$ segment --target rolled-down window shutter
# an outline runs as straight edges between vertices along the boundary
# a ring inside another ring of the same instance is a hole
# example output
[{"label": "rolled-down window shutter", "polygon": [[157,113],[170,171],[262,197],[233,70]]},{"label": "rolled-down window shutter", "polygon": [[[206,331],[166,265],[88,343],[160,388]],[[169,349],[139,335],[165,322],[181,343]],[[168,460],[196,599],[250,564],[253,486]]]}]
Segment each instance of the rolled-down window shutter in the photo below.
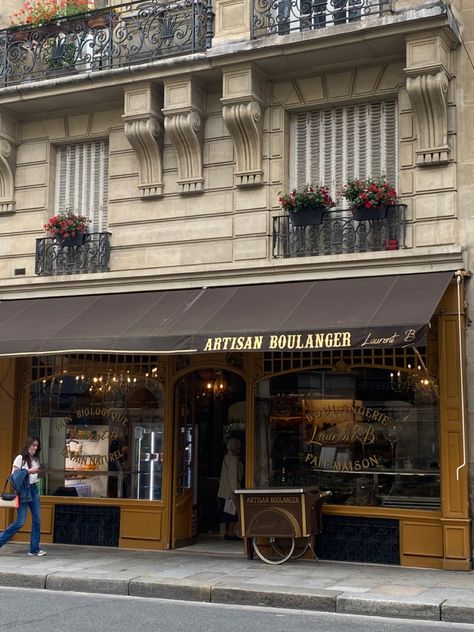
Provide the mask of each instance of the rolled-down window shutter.
[{"label": "rolled-down window shutter", "polygon": [[340,203],[342,187],[347,179],[353,177],[367,178],[383,175],[396,187],[398,167],[397,132],[397,104],[394,100],[347,106],[339,106],[329,109],[299,113],[294,116],[292,143],[292,155],[295,159],[292,168],[292,185],[301,188],[305,183],[322,184],[330,187],[333,198]]},{"label": "rolled-down window shutter", "polygon": [[57,171],[55,208],[56,212],[69,208],[88,217],[91,221],[90,232],[102,232],[107,230],[108,194],[108,143],[104,140],[58,147],[57,154]]}]

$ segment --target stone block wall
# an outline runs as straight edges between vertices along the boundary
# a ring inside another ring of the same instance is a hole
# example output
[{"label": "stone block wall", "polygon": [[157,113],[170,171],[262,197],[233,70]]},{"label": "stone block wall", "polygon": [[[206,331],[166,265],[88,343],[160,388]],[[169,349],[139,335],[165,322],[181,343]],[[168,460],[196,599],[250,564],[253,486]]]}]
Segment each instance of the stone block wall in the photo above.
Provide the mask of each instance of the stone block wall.
[{"label": "stone block wall", "polygon": [[15,181],[16,213],[2,217],[0,236],[0,278],[12,279],[16,267],[26,268],[26,277],[34,277],[35,238],[43,236],[42,226],[54,212],[55,145],[107,138],[110,144],[109,181],[109,229],[112,234],[111,272],[118,273],[130,270],[154,271],[159,274],[185,273],[201,266],[217,266],[222,270],[236,266],[272,265],[270,249],[271,216],[279,213],[278,191],[290,188],[289,150],[290,140],[289,115],[299,110],[397,96],[399,105],[399,135],[400,193],[408,208],[408,248],[453,245],[457,243],[455,115],[455,91],[450,88],[449,136],[452,149],[447,163],[425,167],[417,166],[417,123],[405,84],[404,62],[400,61],[319,73],[309,76],[270,82],[259,76],[260,89],[268,101],[261,106],[261,183],[248,187],[235,185],[236,159],[235,143],[223,119],[222,94],[215,90],[206,94],[203,117],[202,163],[203,191],[193,195],[183,195],[178,186],[179,174],[176,149],[165,130],[162,139],[162,194],[148,199],[140,195],[138,158],[124,131],[123,110],[119,107],[87,113],[33,117],[19,126]]},{"label": "stone block wall", "polygon": [[[472,274],[472,266],[474,251],[474,104],[474,69],[473,65],[474,53],[474,4],[461,0],[457,0],[452,3],[462,24],[463,45],[458,52],[455,69],[456,75],[455,90],[453,96],[456,102],[456,120],[459,130],[457,137],[456,148],[458,161],[456,173],[457,201],[459,210],[458,237],[466,252],[466,260],[468,264],[468,272]],[[471,278],[466,278],[465,283],[467,316],[466,339],[466,367],[465,384],[467,391],[468,426],[469,430],[468,453],[469,475],[471,495],[471,516],[474,517],[474,392],[472,386],[474,382],[474,334],[470,320],[472,316],[471,310],[474,303],[474,286]]]}]

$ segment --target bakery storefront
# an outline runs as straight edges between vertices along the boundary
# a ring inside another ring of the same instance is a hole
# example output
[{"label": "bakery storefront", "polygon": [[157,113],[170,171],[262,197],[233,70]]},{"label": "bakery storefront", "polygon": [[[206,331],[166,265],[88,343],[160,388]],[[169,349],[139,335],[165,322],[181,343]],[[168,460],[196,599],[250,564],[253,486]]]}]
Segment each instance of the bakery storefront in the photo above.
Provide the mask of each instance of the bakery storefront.
[{"label": "bakery storefront", "polygon": [[[463,362],[464,337],[463,280],[449,271],[433,273],[139,293],[0,301],[0,461],[4,477],[26,434],[40,436],[45,474],[41,481],[42,505],[42,542],[104,545],[148,549],[174,548],[220,535],[216,499],[221,463],[229,437],[241,440],[246,487],[316,486],[333,493],[324,510],[324,529],[316,544],[320,558],[469,570],[471,545],[466,456],[466,425]],[[13,518],[9,509],[0,511],[0,529]],[[27,539],[28,523],[18,539]]]}]

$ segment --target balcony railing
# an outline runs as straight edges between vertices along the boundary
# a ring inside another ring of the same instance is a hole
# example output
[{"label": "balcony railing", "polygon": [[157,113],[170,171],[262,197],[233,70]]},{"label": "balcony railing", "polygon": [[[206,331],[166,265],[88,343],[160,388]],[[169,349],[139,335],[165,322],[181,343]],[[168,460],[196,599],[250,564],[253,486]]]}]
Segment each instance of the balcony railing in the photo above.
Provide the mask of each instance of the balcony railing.
[{"label": "balcony railing", "polygon": [[89,233],[84,236],[84,243],[76,246],[61,245],[52,238],[40,238],[36,240],[36,250],[35,273],[41,276],[66,275],[84,273],[105,272],[109,271],[110,248],[109,241],[110,233],[106,232]]},{"label": "balcony railing", "polygon": [[156,0],[142,0],[77,15],[67,18],[59,18],[43,25],[34,27],[22,26],[0,31],[0,86],[14,85],[28,81],[87,72],[92,72],[152,61],[161,58],[202,51],[211,46],[213,23],[211,0],[183,0],[179,2],[164,2]]},{"label": "balcony railing", "polygon": [[273,217],[273,258],[283,258],[372,252],[388,250],[397,250],[405,247],[406,219],[406,205],[396,205],[388,208],[386,218],[366,221],[357,221],[352,218],[352,212],[345,210],[336,210],[327,212],[321,225],[311,225],[294,228],[288,216]]},{"label": "balcony railing", "polygon": [[360,22],[370,17],[383,15],[391,12],[392,0],[253,0],[253,37],[259,37],[276,34],[285,35],[291,32],[298,32],[316,29],[322,29],[343,24]]}]

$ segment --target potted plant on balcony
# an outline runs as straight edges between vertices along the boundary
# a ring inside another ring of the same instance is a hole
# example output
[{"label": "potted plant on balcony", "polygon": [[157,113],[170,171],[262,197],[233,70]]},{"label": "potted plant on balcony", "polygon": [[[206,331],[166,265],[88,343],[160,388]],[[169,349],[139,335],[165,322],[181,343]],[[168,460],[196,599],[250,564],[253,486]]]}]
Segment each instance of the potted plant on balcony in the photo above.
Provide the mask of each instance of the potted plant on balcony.
[{"label": "potted plant on balcony", "polygon": [[387,207],[397,203],[397,193],[393,186],[387,181],[385,176],[381,176],[377,178],[370,177],[365,180],[356,178],[348,180],[342,191],[342,196],[348,200],[354,219],[359,221],[379,219],[385,219],[387,212]]},{"label": "potted plant on balcony", "polygon": [[71,16],[87,12],[94,8],[94,3],[90,0],[26,0],[21,8],[16,12],[10,16],[10,23],[13,25],[22,25],[39,26],[58,18],[67,18]]},{"label": "potted plant on balcony", "polygon": [[44,230],[61,246],[77,246],[82,244],[89,224],[91,220],[84,216],[76,213],[70,209],[66,209],[51,217],[44,226]]},{"label": "potted plant on balcony", "polygon": [[330,196],[328,187],[320,185],[307,184],[302,191],[293,190],[286,194],[279,193],[279,202],[282,208],[289,213],[292,224],[296,226],[317,225],[322,223],[326,210],[334,206],[334,202]]}]

